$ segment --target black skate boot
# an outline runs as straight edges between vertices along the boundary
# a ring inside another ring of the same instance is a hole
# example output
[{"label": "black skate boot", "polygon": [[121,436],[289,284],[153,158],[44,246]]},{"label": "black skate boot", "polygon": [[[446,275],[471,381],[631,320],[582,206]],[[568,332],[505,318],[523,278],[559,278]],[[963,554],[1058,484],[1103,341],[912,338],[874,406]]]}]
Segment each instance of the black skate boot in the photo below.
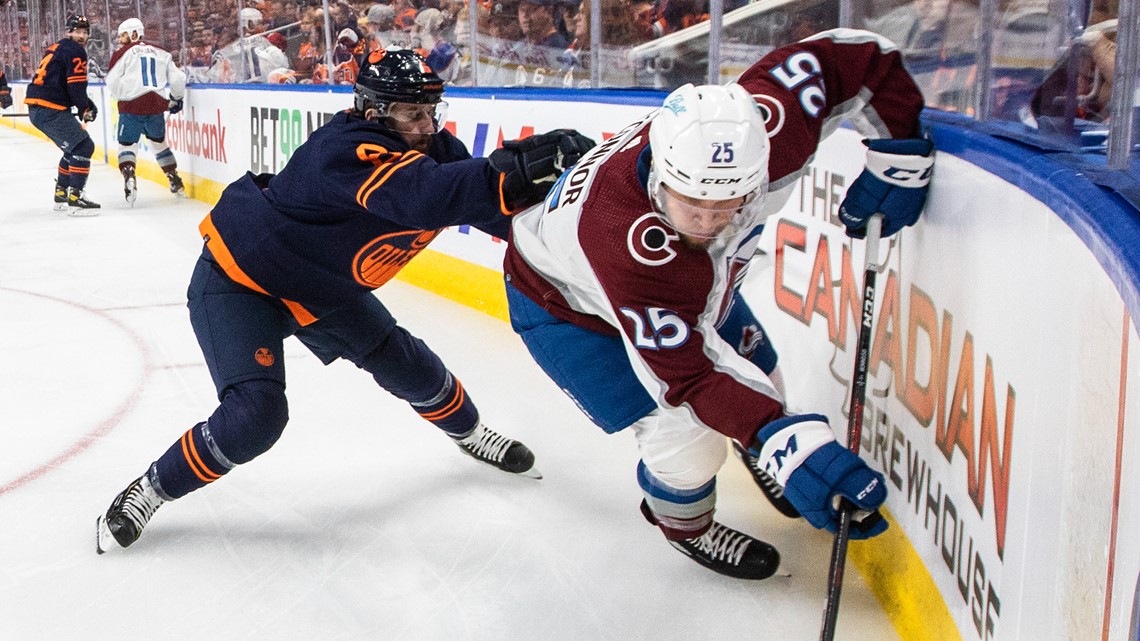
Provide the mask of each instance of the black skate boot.
[{"label": "black skate boot", "polygon": [[463,452],[478,460],[508,472],[538,479],[542,478],[541,474],[534,468],[535,456],[524,444],[501,435],[486,427],[480,422],[471,432],[462,437],[451,436]]},{"label": "black skate boot", "polygon": [[97,518],[97,553],[102,554],[112,548],[112,543],[117,543],[119,547],[126,548],[138,539],[142,530],[156,511],[165,501],[155,492],[147,475],[144,474],[116,496],[106,513]]},{"label": "black skate boot", "polygon": [[84,191],[69,187],[67,201],[69,207],[68,216],[81,217],[95,216],[99,215],[98,209],[102,206],[88,199]]},{"label": "black skate boot", "polygon": [[120,168],[124,179],[124,188],[125,198],[132,209],[137,197],[137,182],[135,174],[135,170],[133,166],[128,165]]},{"label": "black skate boot", "polygon": [[745,448],[733,441],[734,450],[752,476],[755,482],[772,505],[776,509],[782,514],[790,518],[800,518],[801,514],[784,495],[783,489],[774,478],[765,472],[759,463],[758,458]]},{"label": "black skate boot", "polygon": [[[680,541],[667,539],[671,545],[701,565],[723,575],[735,578],[751,580],[765,579],[775,574],[780,562],[779,553],[774,547],[760,540],[713,521],[711,528],[701,536]],[[658,521],[644,499],[640,507],[643,515],[651,524],[657,525]]]},{"label": "black skate boot", "polygon": [[64,186],[57,180],[55,184],[54,193],[54,205],[53,209],[56,211],[65,211],[69,208],[67,202],[68,196],[68,188]]},{"label": "black skate boot", "polygon": [[170,185],[170,192],[180,197],[186,197],[186,194],[184,184],[181,178],[175,169],[165,174],[169,181]]}]

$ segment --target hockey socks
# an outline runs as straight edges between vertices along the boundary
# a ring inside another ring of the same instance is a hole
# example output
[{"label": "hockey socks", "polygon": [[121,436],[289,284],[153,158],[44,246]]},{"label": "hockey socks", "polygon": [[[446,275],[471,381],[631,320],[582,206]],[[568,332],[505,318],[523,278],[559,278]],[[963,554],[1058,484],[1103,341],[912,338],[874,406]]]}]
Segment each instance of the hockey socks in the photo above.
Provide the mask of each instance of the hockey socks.
[{"label": "hockey socks", "polygon": [[639,461],[637,469],[638,482],[643,492],[647,506],[652,512],[655,518],[655,523],[669,540],[682,540],[702,535],[712,526],[716,497],[715,477],[696,489],[684,490],[671,487],[654,477],[643,462]]}]

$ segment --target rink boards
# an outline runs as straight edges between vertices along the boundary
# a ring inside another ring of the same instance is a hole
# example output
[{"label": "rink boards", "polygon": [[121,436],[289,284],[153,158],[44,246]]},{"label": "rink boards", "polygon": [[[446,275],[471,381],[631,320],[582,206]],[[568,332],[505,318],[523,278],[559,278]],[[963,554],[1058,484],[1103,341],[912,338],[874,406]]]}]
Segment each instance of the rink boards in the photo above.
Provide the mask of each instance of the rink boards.
[{"label": "rink boards", "polygon": [[[1119,203],[1074,175],[1061,175],[1039,158],[971,133],[954,121],[933,114],[929,120],[940,152],[924,221],[883,248],[862,455],[888,478],[890,532],[874,541],[852,544],[851,557],[904,639],[1128,639],[1140,562],[1140,526],[1136,400],[1140,357],[1133,317],[1139,308],[1135,269],[1123,250],[1136,235]],[[825,412],[842,434],[862,279],[862,243],[848,241],[835,217],[845,189],[861,170],[863,149],[855,132],[843,129],[827,140],[782,214],[770,220],[744,291],[777,344],[793,411]],[[168,139],[194,197],[213,203],[226,185],[244,172],[277,172],[313,129],[352,101],[347,88],[246,88],[194,86],[182,113],[168,117]],[[601,141],[660,102],[660,93],[603,92],[505,91],[452,89],[448,93],[448,127],[479,157],[505,140],[570,125]],[[447,229],[400,277],[505,319],[501,279],[502,244],[474,229]],[[88,127],[98,147],[96,161],[114,162],[114,111],[101,86],[92,86],[102,117]],[[139,174],[157,180],[162,177],[143,144]],[[5,118],[5,123],[32,132],[26,119]],[[17,109],[22,108],[23,84],[16,84]]]}]

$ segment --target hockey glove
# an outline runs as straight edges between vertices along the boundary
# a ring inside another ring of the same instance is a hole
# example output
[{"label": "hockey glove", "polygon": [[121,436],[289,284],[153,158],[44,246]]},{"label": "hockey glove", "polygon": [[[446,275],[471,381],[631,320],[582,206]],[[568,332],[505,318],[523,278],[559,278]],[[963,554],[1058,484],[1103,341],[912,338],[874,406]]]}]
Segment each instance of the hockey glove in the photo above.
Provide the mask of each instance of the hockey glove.
[{"label": "hockey glove", "polygon": [[846,227],[848,235],[854,238],[865,237],[865,227],[869,218],[876,213],[883,213],[882,237],[887,237],[916,222],[925,203],[933,164],[933,145],[929,140],[917,138],[864,140],[864,144],[868,146],[865,169],[850,186],[839,210],[840,219]]},{"label": "hockey glove", "polygon": [[12,106],[13,102],[10,89],[6,88],[0,90],[0,108],[5,109]]},{"label": "hockey glove", "polygon": [[179,113],[183,108],[183,99],[176,99],[178,100],[171,99],[168,104],[168,112],[172,115]]},{"label": "hockey glove", "polygon": [[91,102],[87,108],[82,112],[81,117],[82,121],[89,123],[95,121],[98,114],[98,110],[94,102]]},{"label": "hockey glove", "polygon": [[541,202],[564,171],[574,165],[588,151],[596,145],[595,141],[571,129],[559,129],[547,133],[531,136],[523,139],[504,142],[502,148],[494,150],[488,158],[492,167],[502,174],[502,191],[505,204],[512,210],[519,210]]},{"label": "hockey glove", "polygon": [[884,477],[866,465],[862,459],[837,443],[825,416],[817,414],[806,414],[779,419],[765,426],[757,435],[761,446],[756,454],[765,471],[784,487],[784,495],[813,526],[835,533],[838,525],[840,500],[845,499],[856,506],[850,532],[850,539],[865,539],[881,534],[889,526],[877,510],[885,501],[887,493]]}]

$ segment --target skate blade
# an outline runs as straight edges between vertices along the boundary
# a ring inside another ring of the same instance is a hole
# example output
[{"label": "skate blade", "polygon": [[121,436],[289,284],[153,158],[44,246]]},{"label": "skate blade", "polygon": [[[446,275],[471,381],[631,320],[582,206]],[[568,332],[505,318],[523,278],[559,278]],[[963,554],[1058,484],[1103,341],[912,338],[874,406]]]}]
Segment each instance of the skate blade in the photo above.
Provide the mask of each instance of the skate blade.
[{"label": "skate blade", "polygon": [[96,528],[96,552],[100,555],[110,550],[112,544],[118,545],[106,524],[105,515],[101,515],[97,517]]},{"label": "skate blade", "polygon": [[68,210],[68,205],[65,203],[55,203],[53,207],[53,211],[63,212]]},{"label": "skate blade", "polygon": [[126,200],[132,209],[134,205],[137,197],[137,186],[134,179],[129,179],[125,195]]},{"label": "skate blade", "polygon": [[189,197],[185,191],[186,190],[180,190],[174,193],[175,196],[180,199],[185,199],[189,198]]},{"label": "skate blade", "polygon": [[517,475],[539,480],[543,478],[543,476],[536,467],[532,466],[531,468],[523,472],[516,473]]},{"label": "skate blade", "polygon": [[100,213],[98,209],[88,208],[71,208],[67,211],[67,215],[73,217],[91,217],[98,216]]}]

